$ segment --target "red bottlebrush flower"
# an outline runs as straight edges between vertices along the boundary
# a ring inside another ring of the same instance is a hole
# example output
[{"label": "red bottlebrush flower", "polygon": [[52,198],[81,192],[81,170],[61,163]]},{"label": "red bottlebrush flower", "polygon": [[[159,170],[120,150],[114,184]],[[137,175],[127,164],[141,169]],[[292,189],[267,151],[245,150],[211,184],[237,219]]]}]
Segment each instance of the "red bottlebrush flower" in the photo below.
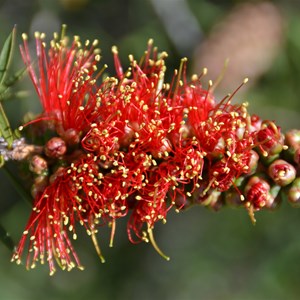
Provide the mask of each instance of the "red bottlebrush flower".
[{"label": "red bottlebrush flower", "polygon": [[[167,194],[172,183],[165,178],[160,172],[159,168],[149,171],[147,183],[140,189],[135,197],[135,204],[129,221],[127,227],[128,236],[131,242],[136,243],[131,234],[134,233],[138,238],[140,242],[142,240],[147,242],[150,241],[155,249],[161,256],[167,260],[170,258],[164,254],[159,248],[154,240],[153,233],[154,224],[161,219],[165,223],[168,210],[173,206],[168,206],[166,202],[167,200]],[[143,228],[145,224],[147,228]]]},{"label": "red bottlebrush flower", "polygon": [[[112,246],[117,219],[130,214],[127,229],[129,241],[150,241],[158,252],[167,259],[156,244],[153,235],[154,225],[161,220],[165,222],[170,209],[174,207],[177,211],[195,203],[218,209],[225,203],[230,201],[245,205],[254,223],[254,212],[264,207],[269,208],[274,206],[278,185],[272,186],[265,180],[255,175],[257,165],[261,169],[257,148],[265,155],[277,154],[284,149],[283,138],[278,127],[270,121],[263,122],[259,117],[248,115],[246,104],[232,105],[231,99],[238,89],[231,95],[217,104],[212,93],[213,87],[211,81],[207,90],[203,89],[199,79],[195,74],[189,82],[186,75],[186,59],[182,59],[171,83],[164,82],[166,53],[159,54],[150,41],[144,56],[139,64],[130,54],[130,69],[123,71],[116,47],[112,48],[117,77],[107,77],[100,85],[96,86],[96,64],[99,59],[98,50],[94,49],[95,43],[89,48],[88,41],[83,49],[77,37],[69,47],[65,38],[51,42],[48,53],[43,42],[43,35],[36,34],[36,43],[38,62],[38,72],[33,68],[26,37],[22,48],[22,55],[43,106],[43,115],[32,122],[44,120],[49,129],[54,129],[59,136],[50,139],[38,156],[32,156],[30,167],[35,176],[32,192],[35,199],[33,211],[13,258],[19,263],[28,243],[27,267],[34,267],[36,262],[48,261],[51,275],[55,270],[55,260],[65,270],[81,265],[69,238],[70,233],[76,238],[75,225],[80,223],[91,236],[101,260],[104,261],[95,237],[98,225],[111,224],[110,246]],[[280,178],[270,169],[270,177],[281,186],[282,170],[278,172]],[[226,192],[232,193],[230,197],[223,197]]]},{"label": "red bottlebrush flower", "polygon": [[211,187],[223,192],[229,189],[233,184],[234,180],[242,175],[250,172],[250,163],[252,155],[252,149],[254,146],[254,133],[249,131],[249,116],[246,110],[246,106],[231,105],[230,101],[226,100],[216,106],[210,113],[209,118],[195,125],[195,134],[205,156],[209,163],[208,174],[208,179],[209,183],[207,190]]},{"label": "red bottlebrush flower", "polygon": [[[194,76],[192,80],[191,84],[185,83],[184,90],[184,105],[188,113],[188,123],[192,128],[196,127],[195,129],[197,132],[197,126],[200,122],[208,120],[209,115],[215,106],[216,104],[213,97],[212,93],[202,88],[201,84],[198,77]],[[204,74],[207,72],[204,70]]]},{"label": "red bottlebrush flower", "polygon": [[80,269],[82,267],[69,237],[69,232],[71,232],[73,239],[77,238],[75,227],[77,222],[86,227],[88,234],[93,236],[95,233],[95,228],[96,220],[102,217],[104,220],[108,215],[106,208],[106,204],[99,189],[101,178],[95,159],[90,155],[80,159],[68,168],[60,168],[56,174],[52,175],[52,179],[46,188],[41,192],[37,194],[34,203],[32,212],[22,237],[12,259],[20,263],[24,251],[26,246],[26,240],[28,243],[27,268],[34,268],[37,262],[43,264],[46,260],[49,265],[51,276],[55,271],[55,260],[61,268],[70,270],[77,265]]},{"label": "red bottlebrush flower", "polygon": [[23,35],[24,44],[21,48],[21,53],[34,86],[41,101],[44,110],[42,115],[38,119],[45,119],[53,122],[55,129],[60,135],[71,143],[78,142],[78,136],[81,131],[86,131],[87,126],[94,120],[98,118],[95,112],[96,101],[95,78],[94,74],[97,69],[96,64],[100,59],[99,52],[95,47],[97,43],[96,39],[91,46],[88,40],[85,44],[84,48],[77,36],[70,47],[68,41],[65,36],[60,39],[56,38],[50,42],[50,47],[48,52],[44,40],[44,34],[36,33],[37,72],[35,69],[30,53],[26,34]]}]

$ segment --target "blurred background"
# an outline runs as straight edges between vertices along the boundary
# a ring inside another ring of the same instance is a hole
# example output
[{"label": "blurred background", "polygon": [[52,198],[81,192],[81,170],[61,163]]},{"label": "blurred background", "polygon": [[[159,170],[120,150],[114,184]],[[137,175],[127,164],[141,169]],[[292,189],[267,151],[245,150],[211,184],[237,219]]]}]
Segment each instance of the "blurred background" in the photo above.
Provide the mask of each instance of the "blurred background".
[{"label": "blurred background", "polygon": [[[178,67],[181,56],[188,56],[190,73],[201,73],[204,66],[208,68],[207,78],[217,82],[221,74],[225,73],[215,92],[221,98],[238,87],[245,77],[249,77],[249,82],[235,97],[236,102],[250,102],[250,112],[259,114],[263,118],[274,120],[284,129],[300,128],[300,2],[296,0],[260,1],[180,0],[0,0],[0,43],[4,42],[14,25],[17,25],[17,44],[21,43],[21,32],[27,32],[31,37],[36,30],[46,33],[50,39],[54,31],[59,31],[62,23],[68,24],[68,35],[80,35],[82,39],[99,39],[103,57],[102,62],[112,65],[111,46],[118,45],[123,65],[127,66],[128,54],[142,56],[149,38],[153,38],[158,48],[168,52],[167,64],[171,78],[173,69]],[[262,299],[299,299],[300,291],[300,238],[297,233],[300,226],[300,211],[283,202],[279,210],[272,212],[264,211],[256,214],[257,224],[253,227],[245,210],[228,208],[213,212],[201,207],[196,207],[178,214],[170,213],[167,224],[155,227],[155,235],[158,243],[165,253],[171,257],[169,263],[163,260],[149,244],[132,245],[126,238],[126,219],[118,222],[114,248],[109,249],[109,231],[101,228],[99,238],[106,260],[105,264],[100,263],[90,239],[82,232],[75,246],[86,270],[67,273],[58,270],[54,277],[49,277],[47,265],[27,273],[24,267],[10,263],[11,253],[4,245],[0,243],[0,299],[6,300],[65,299],[164,299],[168,300],[199,299],[257,300]],[[8,179],[1,174],[0,221],[17,243],[30,213],[30,208],[15,191]],[[23,115],[28,111],[39,112],[40,106],[28,79],[24,78],[18,85],[18,89],[30,93],[25,99],[10,100],[4,104],[13,126],[18,126]],[[23,66],[16,47],[13,70]],[[229,64],[224,73],[225,61]]]}]

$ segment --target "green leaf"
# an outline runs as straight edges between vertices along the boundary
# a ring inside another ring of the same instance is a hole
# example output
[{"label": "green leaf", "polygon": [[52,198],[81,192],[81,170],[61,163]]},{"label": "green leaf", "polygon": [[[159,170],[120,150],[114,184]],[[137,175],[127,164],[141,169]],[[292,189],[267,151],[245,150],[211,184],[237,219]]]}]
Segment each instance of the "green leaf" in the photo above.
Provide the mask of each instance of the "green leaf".
[{"label": "green leaf", "polygon": [[0,225],[0,240],[6,245],[9,250],[13,251],[13,250],[15,246],[13,241],[9,234],[1,224]]},{"label": "green leaf", "polygon": [[1,169],[4,165],[5,161],[3,155],[0,155],[0,167]]},{"label": "green leaf", "polygon": [[14,85],[25,73],[27,69],[27,67],[25,67],[21,69],[14,74],[9,76],[7,80],[0,85],[0,101],[2,101],[7,100],[8,96],[7,98],[6,94],[10,87]]},{"label": "green leaf", "polygon": [[7,71],[10,63],[11,61],[14,45],[14,42],[16,33],[16,29],[14,26],[14,28],[6,40],[2,49],[0,56],[0,86],[3,83],[7,75]]},{"label": "green leaf", "polygon": [[14,139],[12,130],[10,126],[9,122],[7,118],[2,105],[0,101],[0,132],[1,136],[5,139],[8,144],[8,148],[10,148],[12,144]]},{"label": "green leaf", "polygon": [[24,75],[27,70],[27,67],[25,66],[7,79],[4,84],[5,84],[6,87],[9,87],[13,85]]}]

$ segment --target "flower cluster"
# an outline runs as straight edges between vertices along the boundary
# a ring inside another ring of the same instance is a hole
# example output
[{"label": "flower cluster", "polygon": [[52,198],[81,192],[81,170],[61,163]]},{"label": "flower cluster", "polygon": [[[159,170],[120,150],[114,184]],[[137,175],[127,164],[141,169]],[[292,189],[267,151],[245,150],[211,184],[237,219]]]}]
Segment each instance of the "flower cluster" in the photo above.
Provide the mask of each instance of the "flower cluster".
[{"label": "flower cluster", "polygon": [[55,272],[57,263],[62,269],[70,270],[75,266],[83,268],[70,240],[77,238],[76,227],[81,224],[91,237],[102,261],[104,261],[96,236],[99,226],[105,224],[111,227],[111,247],[113,242],[117,219],[129,215],[127,229],[129,240],[135,243],[140,241],[151,242],[154,247],[164,258],[169,259],[159,248],[153,236],[153,228],[158,221],[165,222],[169,211],[173,208],[177,211],[198,203],[218,210],[224,204],[244,205],[254,223],[254,212],[264,208],[271,208],[275,206],[280,188],[293,184],[290,194],[291,202],[298,203],[300,185],[296,178],[296,167],[299,162],[299,132],[290,133],[288,145],[297,144],[293,149],[295,160],[290,164],[280,156],[289,154],[280,128],[270,121],[264,121],[255,115],[251,116],[247,111],[247,104],[232,104],[232,99],[237,90],[220,101],[215,101],[211,81],[207,89],[202,86],[200,80],[205,73],[187,78],[187,60],[183,58],[170,83],[165,80],[167,54],[156,49],[150,39],[146,52],[139,62],[129,55],[130,66],[125,72],[121,64],[116,46],[112,48],[116,72],[116,77],[103,77],[103,69],[97,70],[97,64],[100,58],[97,41],[82,43],[76,36],[70,46],[67,37],[55,37],[48,51],[43,34],[36,34],[37,69],[30,56],[27,38],[24,34],[24,44],[21,48],[22,56],[43,107],[43,113],[28,123],[26,129],[31,128],[35,135],[35,139],[40,141],[41,150],[26,157],[32,176],[33,209],[20,242],[13,255],[13,260],[20,264],[26,247],[28,247],[27,268],[33,268],[37,262],[48,262],[51,275]]}]

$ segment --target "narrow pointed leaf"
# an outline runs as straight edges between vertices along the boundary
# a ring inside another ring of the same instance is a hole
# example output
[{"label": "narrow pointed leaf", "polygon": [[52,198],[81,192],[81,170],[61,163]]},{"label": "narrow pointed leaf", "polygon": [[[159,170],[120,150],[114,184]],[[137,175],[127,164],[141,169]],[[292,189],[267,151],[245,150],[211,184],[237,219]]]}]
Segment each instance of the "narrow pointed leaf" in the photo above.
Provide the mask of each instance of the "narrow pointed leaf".
[{"label": "narrow pointed leaf", "polygon": [[14,43],[16,28],[14,28],[6,40],[2,49],[0,56],[0,84],[1,86],[6,77],[8,68],[10,63],[13,51]]},{"label": "narrow pointed leaf", "polygon": [[25,73],[27,69],[27,67],[23,67],[23,68],[19,70],[14,74],[7,79],[4,84],[7,87],[9,87],[15,84]]},{"label": "narrow pointed leaf", "polygon": [[6,99],[8,98],[6,94],[10,87],[14,85],[17,81],[21,79],[21,78],[25,73],[27,69],[26,67],[25,67],[21,69],[14,74],[9,76],[0,86],[0,101],[8,100]]},{"label": "narrow pointed leaf", "polygon": [[13,141],[13,133],[8,120],[5,113],[2,105],[0,101],[0,135],[5,139],[8,144],[8,148],[9,147],[12,145]]},{"label": "narrow pointed leaf", "polygon": [[30,94],[29,92],[24,90],[18,91],[14,91],[13,89],[9,88],[7,88],[4,92],[0,93],[0,102],[8,101],[8,100],[12,99],[16,100],[17,99],[21,99],[21,100],[25,98]]}]

